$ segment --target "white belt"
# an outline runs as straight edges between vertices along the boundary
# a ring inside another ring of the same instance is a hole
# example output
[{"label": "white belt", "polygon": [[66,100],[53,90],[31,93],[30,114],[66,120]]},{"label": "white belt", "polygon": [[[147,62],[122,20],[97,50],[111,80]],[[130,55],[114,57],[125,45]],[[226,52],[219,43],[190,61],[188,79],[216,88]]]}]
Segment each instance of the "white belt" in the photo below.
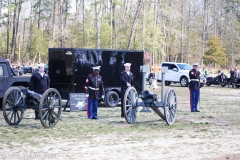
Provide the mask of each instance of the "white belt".
[{"label": "white belt", "polygon": [[90,89],[95,90],[99,90],[99,88],[94,88],[89,86]]},{"label": "white belt", "polygon": [[191,81],[200,81],[197,79],[191,79]]}]

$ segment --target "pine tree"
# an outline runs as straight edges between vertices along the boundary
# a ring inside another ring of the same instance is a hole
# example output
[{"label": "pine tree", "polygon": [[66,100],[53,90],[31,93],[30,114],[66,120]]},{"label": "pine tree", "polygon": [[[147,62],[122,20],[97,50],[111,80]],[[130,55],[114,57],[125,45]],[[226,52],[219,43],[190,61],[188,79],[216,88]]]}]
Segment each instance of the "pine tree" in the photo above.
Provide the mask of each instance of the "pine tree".
[{"label": "pine tree", "polygon": [[206,65],[212,64],[214,63],[221,66],[227,63],[227,54],[225,53],[225,49],[222,45],[222,41],[217,37],[214,35],[208,40],[207,45],[209,49],[205,52],[205,54],[203,58]]}]

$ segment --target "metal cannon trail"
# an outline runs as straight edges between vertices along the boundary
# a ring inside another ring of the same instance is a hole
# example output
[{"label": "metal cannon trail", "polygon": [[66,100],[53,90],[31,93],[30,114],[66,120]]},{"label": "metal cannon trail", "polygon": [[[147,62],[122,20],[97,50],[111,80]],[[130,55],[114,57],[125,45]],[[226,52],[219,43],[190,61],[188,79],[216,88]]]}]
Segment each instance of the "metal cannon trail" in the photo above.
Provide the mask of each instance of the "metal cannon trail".
[{"label": "metal cannon trail", "polygon": [[[175,90],[172,88],[168,88],[164,95],[165,78],[165,74],[168,70],[167,67],[162,67],[161,70],[162,77],[161,90],[161,101],[159,101],[158,95],[152,93],[147,90],[144,90],[138,97],[138,93],[134,87],[129,87],[126,91],[124,97],[124,108],[125,118],[128,123],[131,124],[135,123],[135,122],[137,118],[138,107],[142,106],[143,107],[149,107],[164,120],[165,120],[168,125],[172,125],[174,122],[176,118],[177,108],[177,98]],[[160,67],[156,66],[154,67],[144,66],[140,69],[143,73],[143,78],[145,78],[147,72],[158,72],[160,71]],[[155,78],[151,85],[153,87],[151,88],[156,88],[157,84],[156,85],[156,79]]]}]

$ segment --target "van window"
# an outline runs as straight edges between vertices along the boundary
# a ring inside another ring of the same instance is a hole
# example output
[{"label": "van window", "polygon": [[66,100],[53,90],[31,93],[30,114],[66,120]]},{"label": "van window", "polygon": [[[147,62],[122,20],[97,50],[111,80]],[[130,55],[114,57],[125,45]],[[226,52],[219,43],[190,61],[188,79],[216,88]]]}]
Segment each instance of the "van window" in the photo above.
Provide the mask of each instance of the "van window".
[{"label": "van window", "polygon": [[3,76],[3,68],[4,67],[0,66],[0,76]]},{"label": "van window", "polygon": [[168,71],[170,68],[171,64],[163,63],[162,66],[167,67],[168,67]]},{"label": "van window", "polygon": [[172,69],[177,68],[176,65],[172,64],[171,66],[170,64],[169,70],[174,70]]}]

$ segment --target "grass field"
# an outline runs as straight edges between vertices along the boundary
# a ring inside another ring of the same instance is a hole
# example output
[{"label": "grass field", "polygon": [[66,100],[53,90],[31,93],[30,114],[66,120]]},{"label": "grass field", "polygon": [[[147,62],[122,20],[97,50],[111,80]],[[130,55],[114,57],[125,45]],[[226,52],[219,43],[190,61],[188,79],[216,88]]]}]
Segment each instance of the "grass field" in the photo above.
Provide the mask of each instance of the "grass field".
[{"label": "grass field", "polygon": [[[154,112],[148,113],[140,112],[136,124],[128,125],[125,119],[120,118],[120,104],[114,108],[109,108],[105,107],[101,104],[98,111],[99,116],[99,120],[89,120],[86,116],[86,111],[74,112],[62,112],[61,120],[53,129],[44,129],[39,121],[34,120],[34,110],[29,110],[25,111],[23,121],[17,126],[10,126],[5,122],[1,110],[0,115],[0,159],[92,159],[100,160],[117,159],[157,159],[223,159],[240,159],[240,117],[239,115],[240,89],[215,86],[205,86],[201,89],[199,113],[194,113],[190,112],[189,101],[189,92],[188,88],[179,87],[179,85],[172,85],[177,94],[178,107],[177,118],[174,124],[169,126]],[[154,92],[160,95],[160,86]],[[152,89],[147,88],[148,90],[152,91]]]}]

